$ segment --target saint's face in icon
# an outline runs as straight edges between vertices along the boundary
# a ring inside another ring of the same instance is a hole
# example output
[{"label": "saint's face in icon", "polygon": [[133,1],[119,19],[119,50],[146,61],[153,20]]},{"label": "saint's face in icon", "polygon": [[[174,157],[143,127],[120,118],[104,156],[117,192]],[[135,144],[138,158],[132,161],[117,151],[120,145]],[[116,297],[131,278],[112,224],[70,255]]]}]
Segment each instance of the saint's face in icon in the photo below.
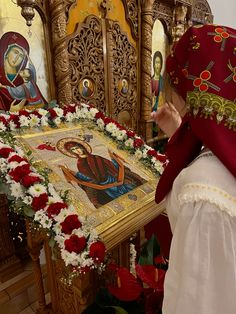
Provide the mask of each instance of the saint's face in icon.
[{"label": "saint's face in icon", "polygon": [[84,79],[82,85],[83,83],[82,93],[81,91],[82,96],[86,98],[90,97],[93,93],[92,85],[90,81],[88,79]]},{"label": "saint's face in icon", "polygon": [[126,95],[128,91],[128,83],[126,79],[124,79],[122,80],[121,93],[125,95]]}]

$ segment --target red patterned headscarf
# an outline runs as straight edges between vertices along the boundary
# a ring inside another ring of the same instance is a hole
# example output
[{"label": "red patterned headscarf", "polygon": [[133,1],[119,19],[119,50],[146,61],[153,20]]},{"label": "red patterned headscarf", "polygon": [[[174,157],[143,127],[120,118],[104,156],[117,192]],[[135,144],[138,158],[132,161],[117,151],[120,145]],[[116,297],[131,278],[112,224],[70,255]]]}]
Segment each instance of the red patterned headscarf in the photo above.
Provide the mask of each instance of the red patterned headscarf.
[{"label": "red patterned headscarf", "polygon": [[158,184],[156,194],[156,202],[159,203],[171,189],[174,180],[181,170],[189,164],[200,152],[203,145],[209,148],[221,161],[236,178],[236,30],[227,27],[214,25],[203,25],[189,28],[176,45],[171,55],[167,58],[166,69],[171,81],[172,85],[179,94],[186,100],[187,112],[183,118],[181,126],[179,128],[169,141],[166,152],[169,159],[169,163],[166,168]]}]

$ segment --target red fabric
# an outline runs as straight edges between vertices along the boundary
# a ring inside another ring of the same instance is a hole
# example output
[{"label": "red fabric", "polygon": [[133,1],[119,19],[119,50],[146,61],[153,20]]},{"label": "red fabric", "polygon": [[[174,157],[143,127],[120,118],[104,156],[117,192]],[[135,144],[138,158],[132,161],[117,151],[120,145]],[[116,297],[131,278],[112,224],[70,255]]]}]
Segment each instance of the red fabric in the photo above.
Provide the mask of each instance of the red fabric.
[{"label": "red fabric", "polygon": [[87,158],[78,158],[77,165],[78,171],[84,175],[85,175],[91,178],[96,182],[102,182],[106,180],[107,180],[108,175],[115,177],[117,176],[118,172],[112,162],[102,157],[96,155],[88,154]]},{"label": "red fabric", "polygon": [[[188,92],[199,92],[202,94],[216,95],[228,101],[235,102],[236,98],[236,30],[222,26],[207,25],[199,27],[191,27],[183,36],[177,44],[173,52],[168,58],[166,67],[172,83],[175,87],[176,91],[185,99]],[[209,148],[222,162],[235,177],[236,175],[236,136],[235,127],[230,128],[226,125],[225,120],[217,121],[217,111],[218,103],[210,102],[212,113],[207,119],[202,116],[201,109],[194,117],[191,111],[187,113],[183,119],[182,124],[170,140],[167,146],[166,152],[169,159],[169,163],[165,169],[158,183],[156,194],[156,202],[160,203],[170,190],[174,180],[181,170],[187,166],[199,153],[203,144]]]}]

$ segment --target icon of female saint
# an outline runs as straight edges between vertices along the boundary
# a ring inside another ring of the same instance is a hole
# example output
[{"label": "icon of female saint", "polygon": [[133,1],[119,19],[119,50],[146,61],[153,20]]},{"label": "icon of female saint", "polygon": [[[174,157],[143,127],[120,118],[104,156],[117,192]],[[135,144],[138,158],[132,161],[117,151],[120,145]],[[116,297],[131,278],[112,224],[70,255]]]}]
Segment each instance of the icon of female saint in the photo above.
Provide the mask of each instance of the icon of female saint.
[{"label": "icon of female saint", "polygon": [[8,111],[9,110],[15,111],[19,110],[25,106],[31,106],[35,108],[43,107],[47,103],[40,91],[36,83],[36,71],[34,66],[29,57],[29,53],[30,49],[27,40],[20,34],[16,32],[7,32],[0,38],[0,110]]},{"label": "icon of female saint", "polygon": [[77,159],[77,172],[73,171],[64,165],[59,165],[67,181],[73,185],[74,183],[80,186],[86,193],[92,203],[97,208],[111,201],[116,198],[129,192],[146,181],[134,173],[124,165],[125,161],[123,158],[114,152],[108,151],[110,159],[105,158],[99,155],[93,154],[91,146],[87,142],[76,138],[66,138],[60,139],[56,145],[58,150],[65,155]]}]

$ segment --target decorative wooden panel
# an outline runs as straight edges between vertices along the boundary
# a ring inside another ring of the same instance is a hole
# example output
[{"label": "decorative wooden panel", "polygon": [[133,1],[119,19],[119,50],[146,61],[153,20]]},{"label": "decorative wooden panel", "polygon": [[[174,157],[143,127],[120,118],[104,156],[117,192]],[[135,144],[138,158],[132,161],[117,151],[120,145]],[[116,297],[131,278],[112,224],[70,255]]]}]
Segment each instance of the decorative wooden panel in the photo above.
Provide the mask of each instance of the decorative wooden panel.
[{"label": "decorative wooden panel", "polygon": [[[108,65],[108,71],[110,88],[109,97],[109,110],[113,117],[117,119],[120,112],[126,111],[130,115],[131,119],[129,123],[132,128],[136,129],[137,109],[137,52],[135,48],[131,45],[126,34],[122,32],[118,22],[108,21],[107,26],[107,43]],[[121,93],[121,85],[123,80],[126,80],[128,89],[126,93]]]},{"label": "decorative wooden panel", "polygon": [[192,20],[194,24],[200,24],[213,23],[213,16],[209,5],[207,1],[205,0],[193,0],[192,13]]},{"label": "decorative wooden panel", "polygon": [[[104,42],[102,28],[102,20],[95,16],[92,15],[87,17],[83,24],[79,24],[75,32],[70,37],[68,41],[68,50],[70,73],[72,97],[72,102],[83,101],[83,102],[88,101],[96,104],[97,108],[102,111],[106,111],[107,109],[105,95],[105,88],[104,51],[103,53]],[[94,91],[92,96],[87,99],[81,95],[80,84],[85,79],[87,79],[94,83]]]}]

